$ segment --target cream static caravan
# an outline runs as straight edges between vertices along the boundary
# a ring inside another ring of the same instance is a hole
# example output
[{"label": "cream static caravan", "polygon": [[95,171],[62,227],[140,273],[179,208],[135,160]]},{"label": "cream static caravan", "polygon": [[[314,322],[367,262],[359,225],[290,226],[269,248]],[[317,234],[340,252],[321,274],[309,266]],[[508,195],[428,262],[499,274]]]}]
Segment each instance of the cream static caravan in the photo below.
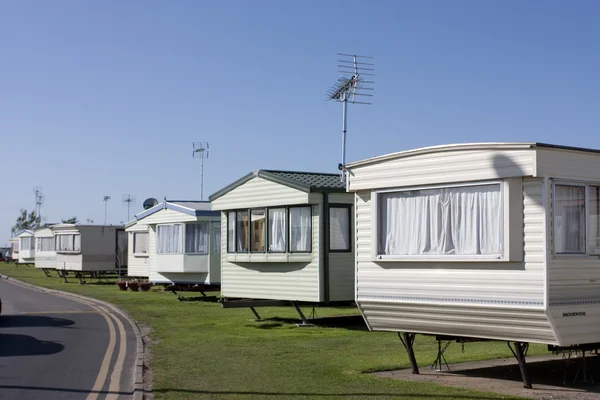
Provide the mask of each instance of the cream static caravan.
[{"label": "cream static caravan", "polygon": [[352,210],[353,196],[345,192],[345,187],[338,174],[261,170],[256,170],[210,196],[213,210],[221,210],[222,231],[227,233],[222,236],[222,268],[221,291],[224,307],[228,299],[271,300],[290,301],[296,303],[351,302],[354,298],[354,258],[352,250],[353,231]]},{"label": "cream static caravan", "polygon": [[128,263],[128,276],[138,278],[149,278],[150,274],[150,263],[154,258],[151,257],[149,250],[149,226],[134,219],[125,225],[125,231],[127,232],[128,240]]},{"label": "cream static caravan", "polygon": [[536,143],[482,143],[439,146],[400,152],[348,164],[347,190],[355,195],[356,216],[356,301],[370,330],[403,332],[404,341],[410,345],[414,333],[502,340],[515,343],[515,354],[523,359],[526,343],[533,342],[560,347],[600,343],[600,151]]},{"label": "cream static caravan", "polygon": [[158,284],[190,284],[210,286],[220,284],[220,233],[221,225],[219,212],[211,211],[209,202],[203,201],[189,201],[165,200],[157,205],[135,215],[137,223],[129,228],[132,235],[136,235],[135,229],[141,229],[146,225],[148,234],[145,250],[140,246],[139,251],[133,257],[143,256],[143,250],[147,251],[147,259],[149,267],[149,281]]},{"label": "cream static caravan", "polygon": [[52,228],[53,224],[49,224],[34,231],[35,245],[35,267],[46,271],[46,270],[56,269],[56,260],[55,241],[54,232]]},{"label": "cream static caravan", "polygon": [[21,264],[33,264],[35,261],[35,250],[34,235],[34,231],[26,229],[19,232],[15,237],[19,240],[18,263]]}]

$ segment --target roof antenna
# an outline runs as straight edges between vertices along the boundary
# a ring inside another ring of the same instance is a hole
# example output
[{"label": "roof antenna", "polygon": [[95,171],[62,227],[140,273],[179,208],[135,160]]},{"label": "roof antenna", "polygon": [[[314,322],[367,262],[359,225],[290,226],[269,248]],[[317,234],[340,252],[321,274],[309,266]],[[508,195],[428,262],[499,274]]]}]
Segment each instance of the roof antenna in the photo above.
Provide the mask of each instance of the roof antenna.
[{"label": "roof antenna", "polygon": [[369,92],[374,89],[368,85],[375,83],[365,79],[361,76],[374,76],[374,64],[361,61],[371,59],[374,57],[337,53],[343,59],[338,59],[341,76],[327,93],[328,100],[334,100],[342,103],[342,162],[337,166],[341,171],[341,181],[345,182],[347,172],[345,167],[346,149],[347,117],[347,105],[349,101],[353,104],[365,104],[370,105],[373,103],[366,101],[356,101],[356,96],[373,97]]},{"label": "roof antenna", "polygon": [[122,197],[122,203],[127,206],[128,214],[127,221],[131,220],[130,219],[130,209],[131,205],[135,205],[137,200],[135,195],[127,194],[123,194]]},{"label": "roof antenna", "polygon": [[209,146],[208,142],[193,142],[193,158],[201,158],[201,201],[203,201],[203,193],[204,159],[209,157]]}]

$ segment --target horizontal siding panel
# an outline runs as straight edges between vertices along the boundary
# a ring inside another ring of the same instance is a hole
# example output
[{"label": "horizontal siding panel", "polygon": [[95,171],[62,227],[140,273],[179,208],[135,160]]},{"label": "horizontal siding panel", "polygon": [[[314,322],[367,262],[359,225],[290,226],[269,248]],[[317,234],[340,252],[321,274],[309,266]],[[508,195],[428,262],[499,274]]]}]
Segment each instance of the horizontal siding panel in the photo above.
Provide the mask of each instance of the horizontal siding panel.
[{"label": "horizontal siding panel", "polygon": [[468,182],[482,180],[533,175],[534,167],[534,150],[464,150],[451,152],[416,155],[368,165],[353,167],[349,180],[349,190],[354,191],[369,189],[389,188],[405,186],[435,184],[455,182]]},{"label": "horizontal siding panel", "polygon": [[539,149],[537,154],[538,174],[540,176],[558,177],[599,182],[598,173],[600,169],[600,155],[573,151],[545,149]]},{"label": "horizontal siding panel", "polygon": [[143,223],[147,225],[159,224],[170,223],[187,222],[196,221],[197,217],[172,210],[168,209],[163,209],[147,217],[142,219]]},{"label": "horizontal siding panel", "polygon": [[329,281],[330,301],[350,301],[354,299],[355,295],[355,269],[354,260],[355,258],[353,253],[330,253],[329,270]]},{"label": "horizontal siding panel", "polygon": [[229,210],[243,208],[254,208],[283,205],[304,204],[309,204],[309,197],[308,193],[279,184],[270,181],[260,177],[256,177],[250,180],[211,202],[212,210]]}]

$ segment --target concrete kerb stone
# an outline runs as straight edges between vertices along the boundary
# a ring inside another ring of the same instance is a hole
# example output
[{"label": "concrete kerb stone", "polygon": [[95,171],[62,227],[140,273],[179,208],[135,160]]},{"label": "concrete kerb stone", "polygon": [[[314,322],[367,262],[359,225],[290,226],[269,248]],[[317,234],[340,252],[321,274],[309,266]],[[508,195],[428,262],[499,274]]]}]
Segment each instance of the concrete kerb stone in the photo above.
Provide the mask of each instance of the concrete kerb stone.
[{"label": "concrete kerb stone", "polygon": [[110,308],[113,311],[120,315],[129,322],[134,332],[136,339],[136,356],[134,372],[134,385],[133,400],[143,400],[144,396],[144,383],[143,370],[145,349],[143,340],[140,329],[136,322],[131,318],[122,310],[116,306],[110,303],[90,297],[54,289],[50,289],[32,284],[0,274],[0,278],[6,279],[26,287],[36,290],[49,293],[59,294],[64,296],[87,301]]}]

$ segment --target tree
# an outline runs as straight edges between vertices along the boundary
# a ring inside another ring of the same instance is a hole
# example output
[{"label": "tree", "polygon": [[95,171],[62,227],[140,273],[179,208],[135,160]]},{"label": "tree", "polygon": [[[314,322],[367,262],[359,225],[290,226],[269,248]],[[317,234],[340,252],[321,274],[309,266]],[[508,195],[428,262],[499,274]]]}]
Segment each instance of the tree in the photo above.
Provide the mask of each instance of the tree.
[{"label": "tree", "polygon": [[33,230],[38,228],[41,223],[41,219],[39,215],[34,211],[28,212],[24,209],[20,209],[20,215],[17,219],[15,225],[11,229],[13,236],[15,233],[25,229]]},{"label": "tree", "polygon": [[70,224],[77,224],[78,222],[78,218],[74,216],[74,217],[67,219],[61,219],[62,224],[63,223]]}]

